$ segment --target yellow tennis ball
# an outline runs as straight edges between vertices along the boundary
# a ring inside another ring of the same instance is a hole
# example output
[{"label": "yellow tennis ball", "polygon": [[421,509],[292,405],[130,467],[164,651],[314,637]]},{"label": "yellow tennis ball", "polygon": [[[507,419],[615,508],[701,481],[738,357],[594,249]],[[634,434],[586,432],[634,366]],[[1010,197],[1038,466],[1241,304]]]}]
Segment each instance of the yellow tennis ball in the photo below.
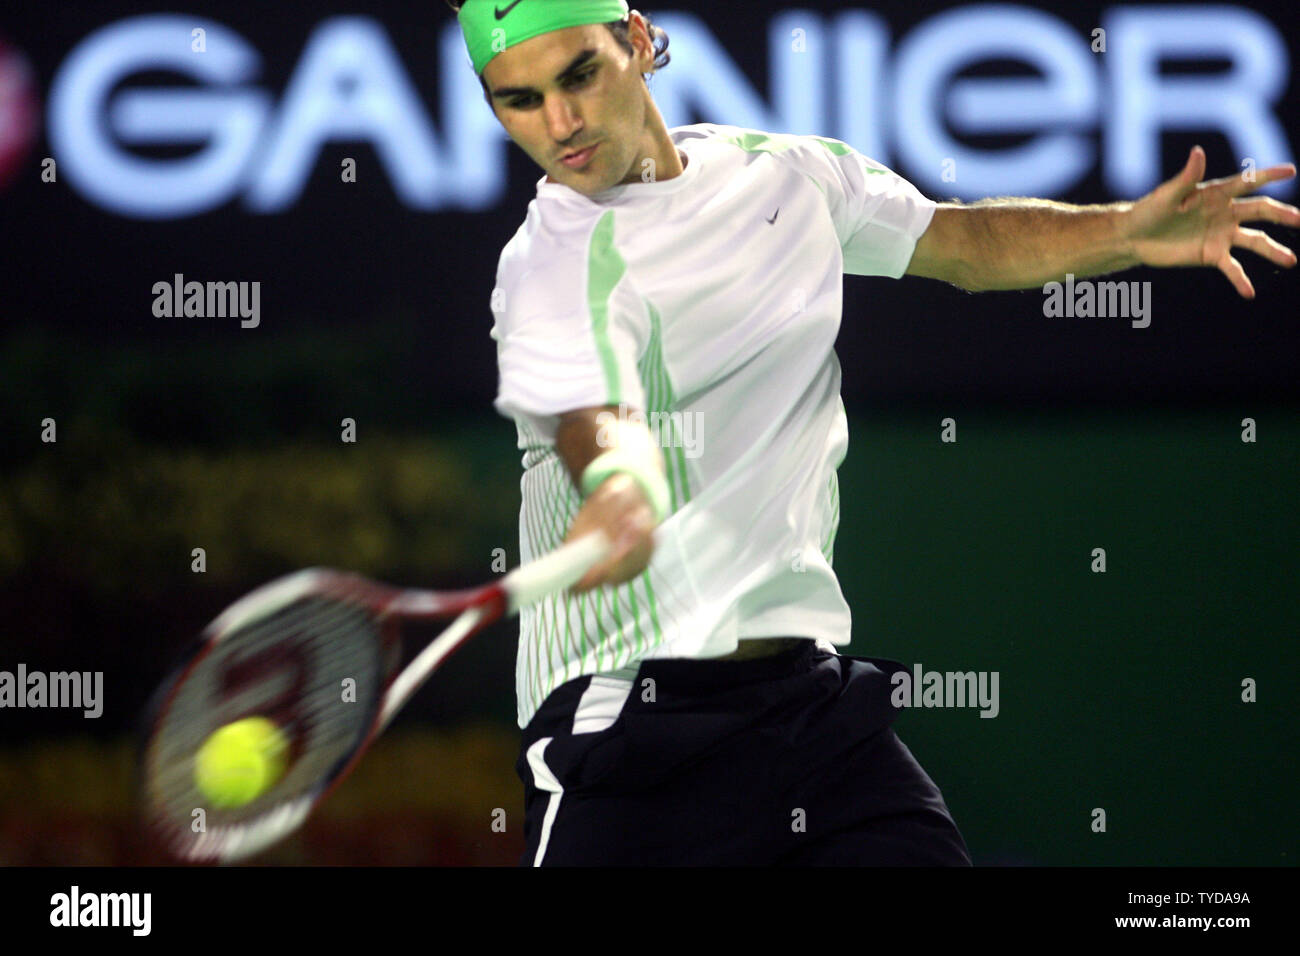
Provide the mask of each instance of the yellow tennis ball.
[{"label": "yellow tennis ball", "polygon": [[247,804],[273,786],[284,773],[288,756],[288,739],[273,721],[261,716],[245,718],[223,726],[210,735],[199,748],[195,760],[195,783],[201,793],[217,808],[233,808]]}]

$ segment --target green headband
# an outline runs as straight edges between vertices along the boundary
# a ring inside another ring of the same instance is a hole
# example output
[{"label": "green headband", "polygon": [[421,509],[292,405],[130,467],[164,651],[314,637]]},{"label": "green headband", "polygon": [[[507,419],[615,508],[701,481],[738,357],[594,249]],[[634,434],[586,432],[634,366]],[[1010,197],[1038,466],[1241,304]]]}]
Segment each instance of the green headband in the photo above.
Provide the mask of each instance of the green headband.
[{"label": "green headband", "polygon": [[467,0],[459,12],[458,17],[475,71],[481,75],[489,61],[505,49],[547,32],[584,25],[622,20],[629,12],[627,0],[493,0]]}]

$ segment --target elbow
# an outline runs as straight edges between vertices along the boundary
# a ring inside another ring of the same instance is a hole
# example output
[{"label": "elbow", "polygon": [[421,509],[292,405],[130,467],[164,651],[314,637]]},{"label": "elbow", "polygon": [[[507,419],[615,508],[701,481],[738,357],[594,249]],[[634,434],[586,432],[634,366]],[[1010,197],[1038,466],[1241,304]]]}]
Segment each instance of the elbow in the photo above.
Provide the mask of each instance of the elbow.
[{"label": "elbow", "polygon": [[986,280],[985,276],[981,275],[978,270],[956,266],[946,280],[951,284],[964,291],[972,293],[978,293],[989,291],[992,287]]},{"label": "elbow", "polygon": [[954,256],[949,258],[934,270],[934,277],[964,291],[974,293],[987,291],[992,287],[988,270],[979,263],[973,262],[964,257]]}]

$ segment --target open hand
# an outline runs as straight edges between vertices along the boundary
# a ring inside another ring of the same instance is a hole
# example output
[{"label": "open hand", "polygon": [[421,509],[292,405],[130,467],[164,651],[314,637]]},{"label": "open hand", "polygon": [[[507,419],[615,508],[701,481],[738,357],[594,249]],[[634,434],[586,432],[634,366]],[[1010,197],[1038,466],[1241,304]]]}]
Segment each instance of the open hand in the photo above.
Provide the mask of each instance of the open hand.
[{"label": "open hand", "polygon": [[1154,266],[1211,266],[1220,269],[1243,298],[1254,299],[1255,291],[1241,264],[1232,254],[1233,246],[1247,249],[1277,265],[1288,269],[1297,263],[1296,254],[1261,231],[1243,227],[1242,222],[1265,221],[1293,227],[1300,226],[1300,209],[1268,197],[1239,198],[1267,184],[1296,176],[1296,167],[1289,163],[1256,171],[1251,182],[1243,174],[1202,182],[1207,160],[1202,147],[1195,145],[1183,170],[1131,206],[1128,234],[1135,256],[1144,264]]}]

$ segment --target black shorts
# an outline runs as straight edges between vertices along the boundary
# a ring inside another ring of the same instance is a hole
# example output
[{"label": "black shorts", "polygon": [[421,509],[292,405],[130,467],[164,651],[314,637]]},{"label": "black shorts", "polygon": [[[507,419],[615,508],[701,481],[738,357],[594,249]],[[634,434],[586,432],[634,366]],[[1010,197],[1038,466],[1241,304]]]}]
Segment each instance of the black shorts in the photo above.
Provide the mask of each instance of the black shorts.
[{"label": "black shorts", "polygon": [[969,853],[937,787],[891,728],[898,711],[890,703],[890,674],[907,668],[899,662],[835,655],[810,642],[769,657],[738,661],[669,659],[643,662],[633,680],[600,675],[570,680],[550,694],[524,731],[517,769],[526,789],[525,865],[971,865]]}]

